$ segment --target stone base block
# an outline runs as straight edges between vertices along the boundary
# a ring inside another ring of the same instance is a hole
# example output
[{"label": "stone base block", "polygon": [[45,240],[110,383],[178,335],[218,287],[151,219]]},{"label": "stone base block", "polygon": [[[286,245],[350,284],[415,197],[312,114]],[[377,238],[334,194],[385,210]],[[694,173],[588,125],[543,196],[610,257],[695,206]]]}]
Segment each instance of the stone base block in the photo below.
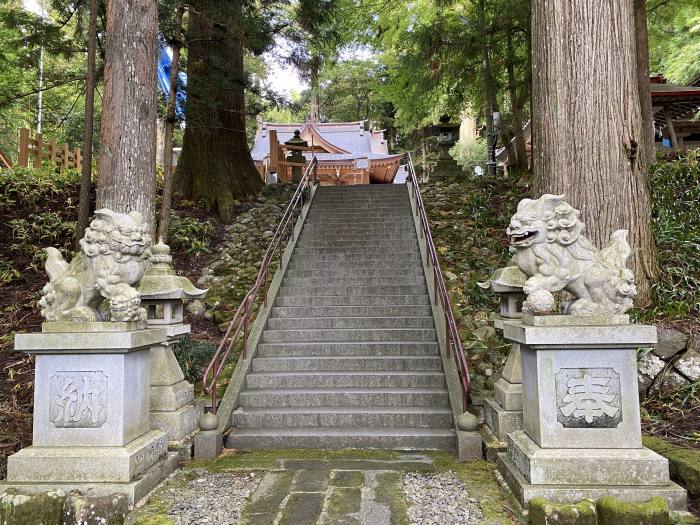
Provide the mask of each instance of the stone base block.
[{"label": "stone base block", "polygon": [[127,483],[146,470],[167,454],[167,439],[165,433],[158,431],[150,431],[122,447],[49,447],[31,446],[23,449],[8,458],[7,476],[8,482],[120,482]]},{"label": "stone base block", "polygon": [[150,416],[150,421],[151,429],[163,431],[167,436],[168,441],[180,441],[194,432],[197,427],[197,411],[195,405],[189,404],[174,411],[162,412],[151,411]]},{"label": "stone base block", "polygon": [[479,431],[466,431],[456,430],[458,458],[461,461],[472,459],[482,459],[483,457],[481,442],[481,437]]},{"label": "stone base block", "polygon": [[170,452],[161,458],[143,473],[128,483],[117,483],[107,482],[101,483],[79,482],[22,482],[0,481],[0,492],[13,488],[20,492],[29,493],[41,493],[56,490],[61,490],[67,494],[71,491],[78,490],[84,495],[91,497],[107,496],[118,493],[126,494],[131,507],[144,498],[166,478],[177,469],[179,462],[178,453]]},{"label": "stone base block", "polygon": [[627,502],[639,503],[648,501],[652,497],[661,497],[665,499],[672,511],[685,511],[687,507],[687,494],[684,489],[672,482],[665,485],[645,486],[571,485],[541,485],[529,483],[505,453],[498,453],[498,469],[508,486],[522,506],[526,507],[529,500],[538,497],[556,503],[576,503],[587,498],[594,501],[603,496],[611,496]]},{"label": "stone base block", "polygon": [[165,386],[153,385],[150,388],[150,411],[174,411],[192,402],[194,398],[194,389],[193,385],[183,380],[174,384]]},{"label": "stone base block", "polygon": [[491,398],[485,398],[484,413],[486,423],[498,440],[504,442],[506,441],[506,435],[511,432],[523,429],[523,411],[509,411],[505,410]]},{"label": "stone base block", "polygon": [[483,455],[487,462],[495,463],[497,460],[497,453],[506,451],[506,447],[505,443],[501,442],[485,424],[480,429],[480,433],[482,444]]},{"label": "stone base block", "polygon": [[223,449],[223,436],[221,432],[215,429],[210,431],[201,431],[194,435],[194,459],[204,459],[215,458],[219,456]]},{"label": "stone base block", "polygon": [[507,452],[509,460],[516,465],[523,476],[529,483],[537,485],[621,485],[625,486],[640,485],[668,485],[669,479],[668,460],[647,448],[635,449],[543,449],[535,444],[522,430],[507,435]]},{"label": "stone base block", "polygon": [[185,463],[193,459],[194,445],[194,434],[191,435],[186,437],[179,441],[170,441],[168,444],[168,448],[169,452],[175,452],[178,454],[180,462]]},{"label": "stone base block", "polygon": [[522,400],[522,383],[512,383],[501,377],[494,386],[494,401],[500,405],[505,411],[522,411],[523,407]]}]

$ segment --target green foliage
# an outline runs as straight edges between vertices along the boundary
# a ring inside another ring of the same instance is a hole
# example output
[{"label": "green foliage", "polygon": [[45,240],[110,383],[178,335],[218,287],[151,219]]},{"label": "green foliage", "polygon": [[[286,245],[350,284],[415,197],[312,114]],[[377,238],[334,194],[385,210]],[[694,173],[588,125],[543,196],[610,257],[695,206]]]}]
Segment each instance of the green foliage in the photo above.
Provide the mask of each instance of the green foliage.
[{"label": "green foliage", "polygon": [[214,228],[213,224],[210,220],[203,221],[191,216],[184,216],[172,211],[170,221],[170,244],[172,248],[186,250],[188,254],[205,253],[211,253],[210,244]]},{"label": "green foliage", "polygon": [[700,76],[700,4],[695,0],[649,0],[647,4],[649,35],[650,68],[652,72],[663,73],[670,81],[680,84],[687,84]]},{"label": "green foliage", "polygon": [[51,246],[59,247],[67,257],[71,251],[76,224],[74,219],[77,213],[77,194],[79,190],[79,173],[73,170],[67,171],[61,174],[47,167],[42,169],[17,169],[0,173],[0,284],[8,284],[22,277],[22,271],[28,268],[38,271],[45,258],[44,247]]},{"label": "green foliage", "polygon": [[651,320],[657,317],[678,318],[700,315],[700,164],[697,154],[690,154],[686,157],[669,160],[660,160],[651,168],[653,228],[657,243],[660,271],[659,279],[652,287],[654,306],[642,314],[642,318]]},{"label": "green foliage", "polygon": [[450,152],[450,153],[460,166],[462,166],[467,173],[474,173],[474,167],[479,166],[484,167],[487,154],[487,146],[485,138],[477,138],[474,142],[468,143],[457,142]]},{"label": "green foliage", "polygon": [[204,372],[210,361],[216,349],[216,348],[211,342],[194,340],[188,336],[180,339],[173,349],[175,355],[187,381],[194,384],[202,380]]}]

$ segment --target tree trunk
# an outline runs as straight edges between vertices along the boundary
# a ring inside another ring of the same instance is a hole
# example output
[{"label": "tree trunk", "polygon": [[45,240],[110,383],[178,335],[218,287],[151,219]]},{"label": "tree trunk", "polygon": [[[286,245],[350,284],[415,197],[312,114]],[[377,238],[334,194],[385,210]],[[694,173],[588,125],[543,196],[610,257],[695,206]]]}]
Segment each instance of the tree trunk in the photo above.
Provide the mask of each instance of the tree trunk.
[{"label": "tree trunk", "polygon": [[487,147],[487,157],[486,162],[489,176],[494,176],[496,172],[496,165],[493,161],[493,154],[496,146],[497,138],[494,128],[493,115],[497,105],[496,93],[490,69],[490,61],[489,38],[486,22],[486,15],[485,0],[481,0],[477,3],[479,26],[482,33],[482,59],[483,77],[487,107],[485,112]]},{"label": "tree trunk", "polygon": [[176,108],[180,52],[181,48],[181,42],[184,7],[181,3],[177,8],[174,30],[176,34],[171,42],[173,53],[170,72],[169,96],[166,109],[165,128],[163,147],[163,166],[164,176],[162,201],[158,231],[158,237],[167,243],[169,234],[169,223],[172,199],[173,179],[172,167],[173,147],[173,131],[176,120]]},{"label": "tree trunk", "polygon": [[320,59],[315,55],[311,57],[310,68],[310,83],[311,89],[310,112],[311,119],[315,122],[320,122],[320,86],[319,79]]},{"label": "tree trunk", "polygon": [[251,158],[246,138],[244,89],[243,46],[241,36],[236,30],[241,8],[237,1],[225,10],[211,0],[198,0],[191,3],[188,27],[188,92],[187,119],[182,152],[175,174],[175,188],[190,199],[201,199],[210,209],[216,209],[222,219],[229,218],[235,198],[255,194],[261,189],[263,182]]},{"label": "tree trunk", "polygon": [[639,151],[640,162],[645,163],[645,170],[655,161],[653,117],[650,89],[649,68],[648,29],[647,23],[646,0],[634,0],[634,11],[637,77],[638,87],[642,117],[642,133],[640,138]]},{"label": "tree trunk", "polygon": [[533,156],[536,193],[564,194],[571,204],[581,210],[587,236],[600,248],[608,242],[611,233],[618,229],[629,229],[632,249],[631,265],[637,279],[638,305],[649,303],[651,282],[656,272],[654,241],[651,229],[651,205],[649,176],[638,153],[638,146],[644,138],[636,69],[633,0],[582,0],[575,2],[564,0],[534,0],[533,5],[532,30],[533,50]]},{"label": "tree trunk", "polygon": [[97,207],[106,207],[119,212],[139,211],[154,232],[155,223],[156,95],[157,8],[154,0],[112,0],[107,3],[107,47],[105,56],[103,104],[100,139],[99,178],[97,188]]},{"label": "tree trunk", "polygon": [[95,85],[96,49],[97,0],[89,0],[88,54],[85,93],[83,155],[80,189],[78,219],[76,227],[75,242],[75,251],[81,250],[79,242],[82,238],[88,225],[91,210],[90,201],[92,181],[92,174],[91,170],[92,160],[94,117],[94,99]]}]

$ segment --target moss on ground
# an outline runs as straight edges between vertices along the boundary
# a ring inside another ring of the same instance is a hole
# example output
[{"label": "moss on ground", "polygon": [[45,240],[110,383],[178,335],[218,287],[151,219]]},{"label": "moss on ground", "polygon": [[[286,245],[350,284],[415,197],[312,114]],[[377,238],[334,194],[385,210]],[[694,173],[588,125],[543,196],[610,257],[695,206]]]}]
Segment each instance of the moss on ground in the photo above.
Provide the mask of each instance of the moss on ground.
[{"label": "moss on ground", "polygon": [[598,523],[601,525],[670,525],[669,506],[664,499],[660,497],[655,497],[644,503],[628,503],[620,501],[616,498],[606,496],[599,499],[596,504],[596,508],[598,516]]},{"label": "moss on ground", "polygon": [[589,500],[585,500],[575,504],[558,504],[547,501],[541,498],[534,498],[528,502],[528,523],[531,525],[597,525],[597,516],[595,503]]},{"label": "moss on ground", "polygon": [[670,473],[672,478],[684,486],[691,496],[696,497],[700,497],[700,449],[689,449],[676,445],[657,437],[649,436],[643,436],[643,444],[654,451],[668,459]]},{"label": "moss on ground", "polygon": [[403,491],[403,474],[400,472],[385,472],[377,474],[375,481],[375,500],[389,509],[391,514],[390,525],[408,525],[408,506],[405,495]]}]

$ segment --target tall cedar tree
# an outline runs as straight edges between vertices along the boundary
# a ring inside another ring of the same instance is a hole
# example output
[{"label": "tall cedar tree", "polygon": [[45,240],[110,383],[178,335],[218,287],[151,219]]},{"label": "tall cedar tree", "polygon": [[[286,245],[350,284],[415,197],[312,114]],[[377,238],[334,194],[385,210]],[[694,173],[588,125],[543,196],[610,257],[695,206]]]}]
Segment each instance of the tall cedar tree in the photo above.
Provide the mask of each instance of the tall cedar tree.
[{"label": "tall cedar tree", "polygon": [[241,0],[227,0],[223,2],[211,0],[195,0],[190,3],[187,37],[188,45],[188,78],[186,120],[182,155],[177,165],[174,182],[175,189],[190,199],[200,199],[224,219],[229,218],[235,198],[256,193],[262,188],[263,182],[251,158],[246,136],[244,92],[247,84],[243,61],[245,47],[256,53],[261,52],[269,45],[269,30],[264,19],[252,12],[253,8]]},{"label": "tall cedar tree", "polygon": [[107,43],[104,72],[105,79],[100,140],[99,173],[97,188],[97,208],[106,207],[119,212],[137,211],[143,214],[153,233],[155,228],[155,203],[156,187],[155,172],[156,150],[156,71],[157,29],[157,9],[155,0],[110,0],[107,4]]},{"label": "tall cedar tree", "polygon": [[651,197],[646,155],[641,152],[648,129],[644,130],[638,85],[633,0],[583,0],[576,2],[565,0],[534,0],[532,4],[533,89],[533,156],[536,194],[547,193],[564,194],[570,203],[581,210],[588,237],[599,247],[606,245],[613,230],[627,229],[632,250],[632,265],[637,282],[639,305],[649,303],[651,284],[656,272],[656,258],[651,227]]}]

